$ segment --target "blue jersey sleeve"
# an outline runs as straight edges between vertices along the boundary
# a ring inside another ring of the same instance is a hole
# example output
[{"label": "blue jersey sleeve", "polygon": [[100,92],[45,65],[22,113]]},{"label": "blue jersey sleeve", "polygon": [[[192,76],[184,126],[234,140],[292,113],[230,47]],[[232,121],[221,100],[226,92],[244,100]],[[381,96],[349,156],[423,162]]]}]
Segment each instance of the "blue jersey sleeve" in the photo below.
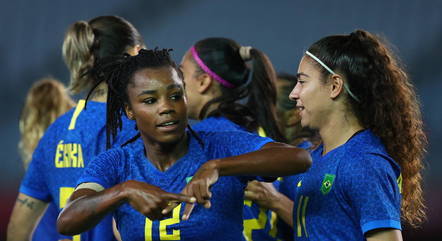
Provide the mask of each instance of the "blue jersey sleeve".
[{"label": "blue jersey sleeve", "polygon": [[116,148],[104,152],[95,157],[86,167],[83,172],[80,178],[77,182],[77,186],[82,183],[90,182],[97,183],[101,185],[105,188],[109,188],[119,183],[119,166],[124,156],[124,151],[120,148]]},{"label": "blue jersey sleeve", "polygon": [[381,155],[373,154],[367,154],[358,159],[354,159],[344,163],[339,176],[343,177],[342,188],[345,189],[345,194],[356,212],[358,217],[360,217],[359,222],[363,233],[375,229],[384,228],[401,229],[400,216],[400,202],[401,196],[397,181],[399,174],[399,169],[395,163],[390,159]]},{"label": "blue jersey sleeve", "polygon": [[45,177],[46,173],[43,171],[44,169],[43,165],[52,160],[47,160],[46,155],[45,147],[48,146],[47,140],[48,139],[45,135],[40,141],[35,150],[33,154],[32,159],[27,170],[20,187],[19,192],[40,200],[46,202],[51,202],[51,195],[47,185],[45,181]]},{"label": "blue jersey sleeve", "polygon": [[278,191],[280,192],[292,200],[294,200],[296,195],[296,189],[300,180],[298,175],[294,175],[290,176],[287,176],[283,177],[280,183]]},{"label": "blue jersey sleeve", "polygon": [[[226,132],[200,132],[204,143],[207,156],[208,160],[228,157],[240,155],[256,151],[260,149],[265,145],[270,142],[274,142],[271,138],[263,137],[256,134],[244,131],[231,131]],[[254,179],[261,181],[272,182],[277,178],[269,177],[246,177],[241,179],[245,182]]]},{"label": "blue jersey sleeve", "polygon": [[244,131],[233,131],[231,132],[203,132],[204,140],[204,144],[207,145],[206,149],[208,150],[209,158],[213,159],[239,155],[259,150],[266,144],[270,142],[275,142],[271,139],[266,137],[262,137],[256,134]]}]

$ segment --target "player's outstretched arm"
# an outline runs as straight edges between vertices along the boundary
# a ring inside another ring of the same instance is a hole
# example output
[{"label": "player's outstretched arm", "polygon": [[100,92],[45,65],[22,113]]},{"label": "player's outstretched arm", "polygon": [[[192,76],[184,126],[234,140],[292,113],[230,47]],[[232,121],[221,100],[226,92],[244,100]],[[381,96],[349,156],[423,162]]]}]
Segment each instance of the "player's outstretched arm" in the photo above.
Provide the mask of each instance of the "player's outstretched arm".
[{"label": "player's outstretched arm", "polygon": [[42,201],[31,197],[22,193],[19,193],[8,225],[7,236],[7,241],[14,241],[29,240],[32,232],[35,227],[40,216],[41,216],[48,204],[48,203]]},{"label": "player's outstretched arm", "polygon": [[[259,150],[241,155],[218,159],[211,160],[202,165],[193,177],[191,181],[187,184],[182,193],[191,197],[195,197],[198,204],[204,205],[204,207],[209,208],[211,195],[210,188],[217,181],[219,176],[274,176],[274,177],[291,175],[307,171],[312,162],[310,154],[306,150],[285,144],[272,142],[265,145]],[[186,205],[182,220],[188,219],[194,205]],[[163,215],[171,211],[175,205],[166,208],[163,212]]]},{"label": "player's outstretched arm", "polygon": [[181,194],[168,193],[157,187],[143,182],[135,181],[131,180],[114,186],[110,188],[98,192],[94,190],[86,188],[82,188],[75,191],[68,202],[67,206],[62,211],[57,221],[57,228],[60,233],[66,235],[73,235],[81,233],[95,226],[104,216],[124,203],[129,203],[135,209],[150,219],[155,220],[162,218],[161,210],[172,202],[186,202],[191,203],[195,201],[194,199]]},{"label": "player's outstretched arm", "polygon": [[266,144],[259,150],[241,155],[219,159],[209,161],[205,165],[218,170],[220,176],[273,176],[275,177],[291,175],[304,172],[308,170],[312,163],[311,157],[308,151],[290,145],[274,142]]}]

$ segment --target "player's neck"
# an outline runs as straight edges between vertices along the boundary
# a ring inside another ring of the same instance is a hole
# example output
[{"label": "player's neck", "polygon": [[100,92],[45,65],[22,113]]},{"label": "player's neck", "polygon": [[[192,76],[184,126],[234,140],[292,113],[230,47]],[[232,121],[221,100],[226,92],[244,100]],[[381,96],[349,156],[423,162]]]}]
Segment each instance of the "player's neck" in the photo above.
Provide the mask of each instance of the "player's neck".
[{"label": "player's neck", "polygon": [[[206,94],[208,95],[203,95],[201,98],[201,100],[198,113],[201,113],[202,110],[206,105],[208,103],[214,99],[220,96],[220,94],[215,95],[213,94]],[[201,120],[202,120],[208,117],[208,113],[209,115],[212,111],[217,110],[220,104],[219,102],[215,102],[215,103],[210,104],[210,106],[206,109],[205,114]],[[197,117],[200,118],[200,116]]]},{"label": "player's neck", "polygon": [[91,94],[89,98],[90,100],[98,102],[105,102],[107,101],[107,97],[108,89],[107,84],[103,83],[99,84]]},{"label": "player's neck", "polygon": [[161,171],[165,171],[169,168],[178,160],[186,154],[188,150],[189,142],[186,132],[183,137],[178,142],[174,143],[167,143],[167,144],[149,141],[147,138],[142,137],[144,144],[145,150],[146,150],[145,154],[147,157],[156,168]]},{"label": "player's neck", "polygon": [[357,132],[363,129],[363,127],[355,116],[351,114],[334,113],[330,117],[325,125],[319,129],[320,136],[324,145],[323,151],[323,155],[344,144]]}]

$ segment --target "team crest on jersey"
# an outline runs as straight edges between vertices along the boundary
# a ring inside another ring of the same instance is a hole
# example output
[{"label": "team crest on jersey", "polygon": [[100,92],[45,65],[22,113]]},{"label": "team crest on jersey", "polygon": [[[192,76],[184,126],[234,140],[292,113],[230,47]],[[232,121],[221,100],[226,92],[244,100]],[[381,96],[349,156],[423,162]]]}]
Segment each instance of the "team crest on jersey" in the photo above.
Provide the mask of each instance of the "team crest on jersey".
[{"label": "team crest on jersey", "polygon": [[186,177],[185,181],[186,179],[186,183],[189,183],[193,177],[194,176],[188,176],[190,177]]},{"label": "team crest on jersey", "polygon": [[327,195],[330,191],[334,182],[335,176],[336,175],[329,174],[325,174],[320,190],[323,195]]}]

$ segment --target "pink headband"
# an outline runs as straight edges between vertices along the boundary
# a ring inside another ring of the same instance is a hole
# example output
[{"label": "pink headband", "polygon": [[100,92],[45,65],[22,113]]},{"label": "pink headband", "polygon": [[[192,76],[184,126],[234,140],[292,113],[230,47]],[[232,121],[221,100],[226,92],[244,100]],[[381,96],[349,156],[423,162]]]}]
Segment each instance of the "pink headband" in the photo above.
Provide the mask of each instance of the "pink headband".
[{"label": "pink headband", "polygon": [[195,48],[195,46],[192,46],[190,50],[192,54],[193,57],[199,66],[208,74],[213,78],[219,82],[219,83],[228,88],[233,88],[236,86],[225,80],[214,72],[207,66],[204,63],[200,58]]}]

